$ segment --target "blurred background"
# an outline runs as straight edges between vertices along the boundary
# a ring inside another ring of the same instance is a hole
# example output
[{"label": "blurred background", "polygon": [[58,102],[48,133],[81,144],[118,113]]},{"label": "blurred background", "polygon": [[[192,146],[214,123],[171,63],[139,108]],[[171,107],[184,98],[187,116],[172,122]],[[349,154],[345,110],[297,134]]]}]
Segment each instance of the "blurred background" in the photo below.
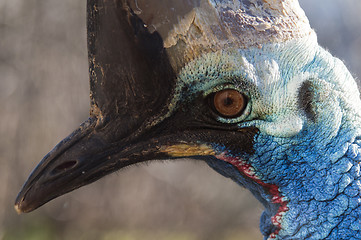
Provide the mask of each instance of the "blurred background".
[{"label": "blurred background", "polygon": [[[0,239],[12,240],[25,239],[44,240],[48,239],[107,240],[167,239],[184,240],[204,239],[249,240],[262,238],[258,228],[262,207],[246,190],[239,188],[236,184],[216,173],[203,163],[187,161],[172,163],[153,163],[148,166],[139,166],[126,169],[57,199],[29,214],[17,215],[13,208],[14,199],[30,172],[47,152],[57,143],[69,134],[84,120],[88,117],[89,95],[86,38],[86,0],[0,0],[0,101],[1,105],[0,134]],[[361,75],[361,0],[299,0],[309,18],[312,26],[318,34],[320,44],[344,61],[356,78]]]}]

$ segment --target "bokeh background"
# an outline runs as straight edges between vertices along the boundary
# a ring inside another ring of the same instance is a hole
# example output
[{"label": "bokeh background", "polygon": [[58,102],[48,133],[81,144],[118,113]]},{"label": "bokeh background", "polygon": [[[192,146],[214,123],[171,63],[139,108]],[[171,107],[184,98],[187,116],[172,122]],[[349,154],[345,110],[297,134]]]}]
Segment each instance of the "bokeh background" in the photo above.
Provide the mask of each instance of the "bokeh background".
[{"label": "bokeh background", "polygon": [[[245,190],[216,173],[203,163],[188,161],[157,163],[128,168],[53,201],[29,214],[17,215],[12,206],[17,193],[30,172],[45,154],[58,142],[68,135],[84,120],[88,118],[89,101],[88,70],[87,62],[85,0],[0,0],[0,163],[0,239],[12,240],[24,239],[45,240],[50,239],[105,240],[168,239],[183,240],[204,239],[249,240],[262,238],[257,227],[263,207]],[[361,75],[361,0],[299,0],[309,18],[312,26],[318,34],[320,44],[344,61],[356,78]]]}]

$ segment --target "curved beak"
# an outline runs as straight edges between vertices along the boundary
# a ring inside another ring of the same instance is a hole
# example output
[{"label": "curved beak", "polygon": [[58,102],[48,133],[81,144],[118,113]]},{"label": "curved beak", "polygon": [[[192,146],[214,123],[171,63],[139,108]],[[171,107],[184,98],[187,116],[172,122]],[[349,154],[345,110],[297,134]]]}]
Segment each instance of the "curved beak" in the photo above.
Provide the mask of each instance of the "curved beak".
[{"label": "curved beak", "polygon": [[58,144],[50,153],[46,155],[30,175],[16,199],[15,207],[18,212],[28,212],[33,210],[44,204],[52,199],[71,191],[84,185],[91,183],[104,176],[130,164],[156,158],[166,157],[166,154],[156,151],[156,145],[149,141],[145,143],[140,143],[132,145],[125,141],[112,144],[106,141],[104,134],[95,131],[95,123],[94,119],[90,119],[68,137]]},{"label": "curved beak", "polygon": [[41,161],[31,174],[18,195],[15,202],[15,208],[18,213],[31,211],[59,196],[85,185],[92,183],[100,178],[126,166],[151,160],[175,159],[180,158],[191,157],[196,159],[208,156],[214,156],[215,153],[212,147],[190,140],[193,137],[187,131],[180,133],[172,133],[156,127],[149,131],[146,131],[140,134],[133,134],[118,141],[110,143],[106,129],[112,125],[105,126],[102,130],[97,130],[96,123],[96,119],[90,119],[82,125],[82,126],[61,142],[48,154]]}]

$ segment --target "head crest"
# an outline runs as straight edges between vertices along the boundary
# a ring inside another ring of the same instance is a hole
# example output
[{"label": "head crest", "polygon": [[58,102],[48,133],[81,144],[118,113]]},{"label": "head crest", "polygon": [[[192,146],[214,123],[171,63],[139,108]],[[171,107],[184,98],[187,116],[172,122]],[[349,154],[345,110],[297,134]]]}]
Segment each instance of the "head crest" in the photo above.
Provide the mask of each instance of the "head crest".
[{"label": "head crest", "polygon": [[266,43],[275,42],[273,43],[282,42],[292,39],[305,37],[309,35],[313,32],[306,17],[297,0],[196,0],[178,1],[174,0],[162,1],[137,0],[130,3],[129,7],[143,20],[146,27],[152,32],[157,31],[161,36],[164,42],[164,46],[169,54],[172,65],[177,69],[204,52],[215,51],[229,47],[244,48],[248,48],[254,46],[259,47]]}]

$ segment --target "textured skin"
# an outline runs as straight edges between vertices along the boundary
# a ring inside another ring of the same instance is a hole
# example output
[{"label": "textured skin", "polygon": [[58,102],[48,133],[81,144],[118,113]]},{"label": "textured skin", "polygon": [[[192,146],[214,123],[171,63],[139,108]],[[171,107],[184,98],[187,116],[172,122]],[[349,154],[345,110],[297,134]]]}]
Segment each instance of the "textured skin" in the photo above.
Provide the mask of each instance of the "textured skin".
[{"label": "textured skin", "polygon": [[261,219],[261,230],[266,239],[361,239],[360,159],[361,107],[357,86],[353,78],[341,61],[333,57],[326,51],[317,45],[316,37],[288,41],[284,43],[264,45],[261,49],[253,48],[246,50],[226,50],[205,55],[187,65],[180,74],[177,93],[174,97],[171,111],[185,99],[191,101],[193,94],[201,92],[205,95],[223,88],[234,88],[243,92],[250,99],[245,114],[236,119],[224,119],[219,117],[218,121],[228,124],[237,124],[239,128],[254,126],[260,130],[254,140],[254,153],[241,155],[236,150],[215,144],[213,148],[217,153],[216,158],[207,161],[214,169],[249,189],[264,205],[266,209]]}]

